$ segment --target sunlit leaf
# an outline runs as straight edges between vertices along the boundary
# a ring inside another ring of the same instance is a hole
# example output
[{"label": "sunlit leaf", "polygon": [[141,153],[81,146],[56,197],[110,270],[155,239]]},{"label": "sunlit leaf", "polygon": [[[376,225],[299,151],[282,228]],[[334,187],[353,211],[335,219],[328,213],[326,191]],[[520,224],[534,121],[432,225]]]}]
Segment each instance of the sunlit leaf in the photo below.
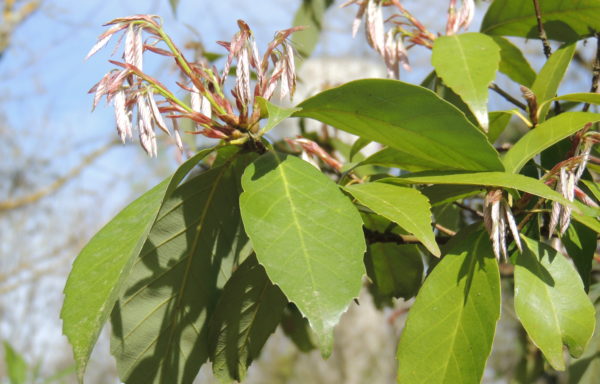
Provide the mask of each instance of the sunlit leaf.
[{"label": "sunlit leaf", "polygon": [[[590,36],[594,30],[600,30],[600,21],[597,16],[600,11],[600,0],[544,0],[539,2],[545,30],[550,39],[562,41],[571,41],[575,39]],[[481,26],[481,32],[494,35],[514,36],[539,39],[535,10],[532,1],[514,0],[495,0],[488,9]]]},{"label": "sunlit leaf", "polygon": [[500,313],[500,281],[498,267],[486,232],[470,227],[458,234],[449,247],[449,251],[426,279],[411,309],[399,343],[397,357],[399,363],[398,382],[410,384],[417,383],[480,383],[487,359],[490,353],[496,326]]},{"label": "sunlit leaf", "polygon": [[445,184],[486,186],[508,188],[515,189],[535,195],[551,200],[557,201],[565,205],[577,206],[567,200],[559,193],[551,189],[540,180],[517,174],[498,172],[465,172],[461,173],[445,172],[421,172],[419,173],[409,174],[394,178],[386,178],[379,181],[400,184]]},{"label": "sunlit leaf", "polygon": [[241,175],[246,165],[253,157],[249,155],[237,155],[231,157],[228,162],[198,175],[179,187],[163,205],[141,253],[136,259],[121,296],[117,302],[111,316],[112,327],[111,352],[116,358],[119,377],[128,384],[145,383],[192,383],[201,365],[208,359],[208,322],[218,299],[219,289],[223,287],[233,268],[248,255],[248,240],[244,233],[238,207]]},{"label": "sunlit leaf", "polygon": [[586,294],[580,278],[573,266],[564,257],[551,247],[538,241],[522,236],[525,244],[523,253],[515,255],[515,310],[517,315],[531,339],[542,352],[552,367],[558,370],[565,370],[563,356],[563,344],[567,346],[572,356],[577,357],[582,354],[593,333],[595,324],[595,309]]},{"label": "sunlit leaf", "polygon": [[499,71],[503,73],[518,84],[530,87],[533,83],[536,77],[536,74],[523,54],[520,49],[513,44],[508,40],[499,36],[493,36],[494,41],[501,49],[500,54],[501,58],[499,67]]},{"label": "sunlit leaf", "polygon": [[600,121],[600,114],[585,112],[565,112],[544,122],[520,138],[510,150],[506,154],[502,160],[507,172],[518,173],[525,164],[539,153],[567,137],[582,129],[586,123],[591,122]]},{"label": "sunlit leaf", "polygon": [[463,113],[431,91],[421,87],[393,80],[370,79],[350,82],[338,87],[323,92],[306,100],[298,105],[303,109],[293,115],[300,117],[309,117],[370,140],[377,141],[413,157],[413,163],[423,162],[440,170],[503,170],[498,154],[481,131],[469,122]]},{"label": "sunlit leaf", "polygon": [[100,332],[110,313],[128,275],[134,260],[140,253],[161,206],[193,167],[214,149],[212,148],[201,151],[179,167],[174,174],[136,200],[124,209],[107,224],[88,242],[75,261],[64,289],[65,297],[61,314],[63,322],[63,331],[72,345],[78,374],[81,381],[90,355]]},{"label": "sunlit leaf", "polygon": [[299,108],[284,108],[274,104],[265,99],[261,97],[258,97],[258,101],[262,111],[264,110],[268,116],[267,122],[261,130],[262,133],[266,133],[282,122],[284,120],[289,117],[295,112],[299,110]]},{"label": "sunlit leaf", "polygon": [[487,108],[488,96],[488,86],[494,79],[499,68],[500,56],[500,48],[491,37],[478,33],[465,33],[456,35],[438,37],[435,41],[432,53],[432,63],[438,76],[443,79],[444,83],[457,93],[468,106],[477,119],[481,127],[487,132],[489,125]]},{"label": "sunlit leaf", "polygon": [[555,97],[560,84],[573,57],[576,47],[576,43],[564,44],[560,49],[553,53],[543,66],[536,78],[531,88],[536,97],[539,108],[538,113],[538,118],[540,122],[545,120],[550,104],[544,102]]},{"label": "sunlit leaf", "polygon": [[242,183],[244,191],[240,198],[240,205],[245,228],[251,240],[259,262],[264,266],[271,281],[279,286],[289,301],[293,302],[307,319],[318,338],[322,354],[327,355],[331,352],[333,328],[354,297],[358,296],[364,271],[363,256],[366,248],[362,228],[362,221],[358,212],[351,202],[328,177],[322,174],[310,164],[298,158],[278,153],[267,153],[250,165],[244,173]]},{"label": "sunlit leaf", "polygon": [[492,143],[494,143],[506,128],[512,116],[512,113],[507,111],[497,111],[489,113],[489,121],[488,140]]},{"label": "sunlit leaf", "polygon": [[414,235],[434,255],[439,256],[440,252],[432,229],[430,204],[425,196],[415,189],[384,183],[366,183],[362,184],[354,184],[343,188],[350,193],[362,204],[366,206],[378,214],[396,223],[405,230]]}]

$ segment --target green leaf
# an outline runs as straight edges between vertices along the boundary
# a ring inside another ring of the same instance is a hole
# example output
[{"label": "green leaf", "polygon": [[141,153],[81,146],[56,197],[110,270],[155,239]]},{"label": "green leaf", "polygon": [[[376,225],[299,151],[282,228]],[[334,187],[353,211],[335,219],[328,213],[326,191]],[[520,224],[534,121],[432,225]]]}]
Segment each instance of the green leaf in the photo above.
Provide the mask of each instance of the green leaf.
[{"label": "green leaf", "polygon": [[430,252],[436,256],[440,257],[440,251],[435,239],[431,222],[431,209],[428,199],[418,191],[414,189],[390,184],[374,182],[376,183],[367,183],[350,185],[343,188],[348,192],[354,196],[358,201],[378,214],[397,224],[402,228],[415,236]]},{"label": "green leaf", "polygon": [[585,291],[589,290],[593,258],[597,245],[597,233],[578,222],[572,222],[561,240],[569,256],[571,257],[584,285]]},{"label": "green leaf", "polygon": [[441,185],[433,185],[424,187],[421,191],[429,200],[432,207],[454,202],[465,198],[485,192],[485,189],[480,187],[465,185]]},{"label": "green leaf", "polygon": [[597,298],[600,285],[596,284],[590,290],[590,297],[595,304],[596,310],[596,325],[594,334],[585,352],[580,358],[572,360],[568,370],[569,384],[596,384],[600,375],[600,311],[598,311],[598,303]]},{"label": "green leaf", "polygon": [[224,287],[213,315],[209,329],[209,346],[214,375],[224,381],[242,381],[251,362],[258,357],[262,348],[269,337],[275,330],[280,321],[282,314],[287,302],[281,290],[270,282],[262,266],[258,264],[255,257],[248,257],[233,274]]},{"label": "green leaf", "polygon": [[583,128],[586,123],[591,122],[600,121],[600,114],[585,112],[566,112],[548,120],[526,133],[506,154],[503,159],[503,162],[507,172],[518,173],[527,162],[541,152],[565,138],[575,133]]},{"label": "green leaf", "polygon": [[567,346],[572,356],[577,357],[582,354],[593,333],[595,324],[595,311],[585,292],[581,280],[573,266],[561,255],[551,247],[532,239],[522,236],[525,245],[523,253],[516,255],[514,278],[515,283],[515,309],[518,317],[531,339],[542,352],[552,367],[558,370],[565,370],[563,358],[563,344]]},{"label": "green leaf", "polygon": [[478,125],[477,119],[470,110],[468,105],[463,101],[461,97],[445,84],[441,78],[437,75],[435,71],[432,71],[420,85],[435,92],[439,97],[448,102],[463,112],[469,121],[474,125]]},{"label": "green leaf", "polygon": [[537,179],[517,174],[501,172],[466,172],[462,173],[444,172],[423,172],[419,173],[409,174],[394,178],[386,178],[378,181],[396,184],[440,184],[471,185],[486,186],[517,189],[525,192],[551,200],[557,201],[562,204],[572,206],[578,209],[578,207],[564,198],[561,194],[553,190]]},{"label": "green leaf", "polygon": [[500,314],[500,282],[498,266],[493,254],[486,232],[469,227],[459,233],[449,246],[450,251],[441,260],[426,279],[412,307],[398,347],[397,358],[399,362],[398,382],[410,384],[417,383],[480,383],[486,361],[490,353],[496,325]]},{"label": "green leaf", "polygon": [[573,219],[598,233],[600,233],[600,222],[597,218],[579,214],[575,212],[571,213]]},{"label": "green leaf", "polygon": [[364,274],[363,257],[366,248],[362,228],[362,221],[358,212],[347,197],[339,190],[335,183],[308,163],[296,157],[270,152],[262,156],[247,168],[242,179],[243,193],[240,198],[240,206],[245,229],[251,240],[259,262],[264,266],[271,281],[279,286],[289,301],[293,302],[307,319],[318,338],[322,354],[327,355],[331,352],[333,328],[354,297],[358,295],[361,285],[361,278]]},{"label": "green leaf", "polygon": [[276,105],[261,97],[257,97],[258,101],[261,111],[266,111],[268,118],[266,125],[261,129],[261,133],[263,134],[268,132],[284,120],[289,117],[295,112],[299,110],[299,108],[284,108]]},{"label": "green leaf", "polygon": [[536,97],[539,106],[538,111],[538,118],[541,123],[545,120],[550,104],[544,102],[555,97],[561,82],[572,59],[576,48],[576,43],[564,44],[560,49],[553,53],[544,65],[537,76],[531,88]]},{"label": "green leaf", "polygon": [[22,355],[21,355],[6,341],[3,342],[4,348],[4,355],[6,372],[8,376],[9,382],[11,384],[25,384],[27,379],[27,373],[28,367],[26,362]]},{"label": "green leaf", "polygon": [[191,383],[208,356],[208,322],[218,299],[219,289],[223,287],[232,270],[248,253],[248,240],[244,233],[238,207],[238,199],[241,189],[240,180],[243,169],[253,157],[239,154],[232,157],[226,163],[202,173],[183,184],[165,201],[146,241],[140,256],[135,259],[135,263],[126,282],[126,288],[117,302],[111,316],[112,329],[111,352],[116,358],[119,377],[128,384],[145,383]]},{"label": "green leaf", "polygon": [[424,269],[423,265],[422,256],[417,245],[389,243],[373,243],[368,246],[368,250],[365,260],[366,267],[368,275],[375,287],[376,294],[386,297],[390,297],[403,298],[407,300],[413,297],[417,292],[422,282]]},{"label": "green leaf", "polygon": [[293,22],[293,26],[303,26],[307,28],[292,35],[292,40],[293,44],[303,58],[309,57],[314,50],[318,42],[322,28],[323,18],[326,10],[333,2],[333,0],[303,0],[295,15]]},{"label": "green leaf", "polygon": [[443,79],[444,83],[460,96],[474,114],[482,128],[487,132],[489,125],[487,108],[488,96],[488,86],[494,79],[499,68],[500,56],[500,49],[493,39],[480,33],[466,33],[455,35],[438,37],[435,41],[432,52],[432,63],[438,76]]},{"label": "green leaf", "polygon": [[393,80],[371,79],[350,82],[338,87],[323,92],[306,100],[298,105],[303,109],[293,115],[299,117],[309,117],[370,140],[377,141],[412,157],[414,163],[422,162],[434,165],[437,170],[503,170],[498,154],[481,131],[467,120],[463,113],[431,91],[421,87]]},{"label": "green leaf", "polygon": [[215,149],[211,148],[200,152],[180,166],[174,174],[147,192],[124,209],[99,231],[88,243],[75,260],[64,290],[65,297],[61,313],[63,324],[63,331],[72,345],[79,378],[81,381],[90,355],[100,332],[110,313],[128,275],[134,260],[138,256],[162,205],[181,181],[199,161]]},{"label": "green leaf", "polygon": [[512,116],[512,113],[508,111],[499,111],[495,112],[489,112],[489,122],[488,139],[490,143],[494,143],[506,128]]},{"label": "green leaf", "polygon": [[[583,38],[592,35],[594,30],[600,30],[600,21],[597,16],[600,11],[600,0],[544,0],[539,2],[545,31],[550,39],[562,41],[571,41],[578,38]],[[481,28],[481,32],[492,35],[525,37],[530,39],[539,37],[535,12],[532,1],[514,0],[495,0],[484,17]]]},{"label": "green leaf", "polygon": [[355,166],[357,167],[367,165],[378,165],[388,167],[397,167],[412,172],[422,171],[427,170],[438,169],[440,165],[437,161],[429,161],[416,158],[409,153],[400,151],[390,147],[386,147],[370,156]]},{"label": "green leaf", "polygon": [[536,74],[523,54],[520,49],[513,44],[508,40],[499,36],[492,36],[495,42],[501,49],[500,54],[501,58],[499,66],[499,71],[503,73],[518,84],[523,85],[530,88],[536,78]]},{"label": "green leaf", "polygon": [[596,93],[588,93],[585,92],[581,93],[575,93],[558,96],[545,101],[545,103],[550,103],[553,101],[561,101],[565,100],[570,101],[582,103],[596,104],[600,104],[600,94]]},{"label": "green leaf", "polygon": [[588,180],[582,179],[581,181],[589,190],[592,194],[593,198],[594,196],[597,201],[600,201],[600,183],[593,182]]},{"label": "green leaf", "polygon": [[370,140],[359,137],[353,144],[350,150],[349,155],[349,161],[352,161],[355,155],[359,153],[366,146],[372,142]]}]

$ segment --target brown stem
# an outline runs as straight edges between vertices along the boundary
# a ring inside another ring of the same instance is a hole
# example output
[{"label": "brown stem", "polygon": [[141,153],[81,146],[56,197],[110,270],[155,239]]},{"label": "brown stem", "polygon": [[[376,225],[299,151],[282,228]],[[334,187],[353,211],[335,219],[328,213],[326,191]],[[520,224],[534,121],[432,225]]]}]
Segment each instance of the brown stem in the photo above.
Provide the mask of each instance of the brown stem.
[{"label": "brown stem", "polygon": [[481,218],[485,217],[484,216],[483,213],[464,204],[455,201],[453,204],[460,208],[469,212]]},{"label": "brown stem", "polygon": [[524,111],[528,110],[526,105],[515,98],[499,87],[496,83],[492,83],[488,88],[492,90],[501,96],[506,100]]},{"label": "brown stem", "polygon": [[547,38],[547,35],[544,28],[541,15],[541,12],[538,0],[533,0],[535,11],[538,31],[539,37],[542,41],[544,53],[547,59],[552,55],[552,51]]}]

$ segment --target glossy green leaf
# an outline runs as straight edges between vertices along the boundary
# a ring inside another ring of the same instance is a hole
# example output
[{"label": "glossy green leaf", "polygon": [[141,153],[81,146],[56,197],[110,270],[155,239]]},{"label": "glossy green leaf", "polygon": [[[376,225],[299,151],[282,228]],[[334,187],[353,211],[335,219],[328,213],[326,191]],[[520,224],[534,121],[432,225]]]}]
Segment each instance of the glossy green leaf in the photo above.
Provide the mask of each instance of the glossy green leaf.
[{"label": "glossy green leaf", "polygon": [[[600,21],[597,16],[600,11],[600,0],[544,0],[539,1],[544,27],[549,38],[561,41],[571,41],[577,38],[581,38],[592,35],[592,30],[600,30]],[[481,31],[487,34],[506,36],[515,36],[529,38],[539,38],[535,10],[532,1],[514,0],[496,0],[489,8],[482,22]]]},{"label": "glossy green leaf", "polygon": [[224,287],[213,315],[209,329],[209,338],[210,358],[215,376],[226,382],[235,381],[241,382],[244,378],[247,370],[253,360],[258,357],[262,348],[269,337],[275,330],[280,321],[282,313],[287,303],[284,294],[269,281],[263,267],[258,264],[255,257],[249,257],[235,271]]},{"label": "glossy green leaf", "polygon": [[531,88],[536,97],[539,108],[538,111],[538,118],[539,122],[544,122],[550,104],[544,102],[555,97],[560,84],[573,57],[576,47],[576,43],[564,44],[560,49],[553,53],[544,65],[537,76]]},{"label": "glossy green leaf", "polygon": [[27,375],[28,367],[26,362],[22,355],[17,352],[7,341],[3,341],[4,349],[4,353],[5,367],[6,371],[10,384],[25,384],[27,380]]},{"label": "glossy green leaf", "polygon": [[540,349],[552,367],[558,370],[565,370],[563,356],[563,344],[567,346],[571,354],[576,357],[582,354],[593,333],[595,324],[595,309],[586,294],[580,278],[576,271],[566,258],[549,246],[532,239],[522,236],[525,245],[523,253],[516,255],[514,278],[515,282],[515,312],[531,339]]},{"label": "glossy green leaf", "polygon": [[565,112],[546,121],[527,133],[521,138],[517,142],[506,154],[503,159],[503,162],[507,172],[518,173],[525,164],[539,153],[583,128],[586,123],[600,121],[600,114],[585,112]]},{"label": "glossy green leaf", "polygon": [[295,15],[293,22],[293,26],[300,26],[307,27],[303,30],[297,32],[292,35],[292,42],[302,57],[305,58],[309,57],[314,50],[319,40],[319,37],[322,30],[323,18],[326,10],[333,2],[333,0],[303,0]]},{"label": "glossy green leaf", "polygon": [[267,122],[261,130],[263,134],[268,132],[284,120],[289,117],[295,112],[299,110],[299,108],[284,108],[274,104],[267,100],[261,97],[258,97],[258,102],[261,108],[261,112],[266,111],[268,118]]},{"label": "glossy green leaf", "polygon": [[375,287],[374,292],[379,296],[402,298],[408,300],[416,294],[421,284],[423,277],[424,268],[421,254],[417,245],[389,243],[373,243],[368,246],[367,254],[365,258],[365,262],[368,275]]},{"label": "glossy green leaf", "polygon": [[62,309],[63,331],[72,345],[79,378],[82,379],[89,357],[100,332],[110,313],[128,275],[134,260],[140,253],[161,206],[192,168],[215,148],[210,148],[200,152],[180,166],[176,172],[125,208],[107,224],[91,239],[78,256],[74,263],[64,290],[65,298]]},{"label": "glossy green leaf", "polygon": [[596,311],[596,327],[593,336],[584,353],[580,358],[572,360],[568,370],[569,384],[596,384],[600,375],[600,315],[598,298],[600,294],[600,284],[596,284],[590,288],[590,298],[595,305]]},{"label": "glossy green leaf", "polygon": [[208,322],[218,299],[219,289],[223,287],[232,270],[248,253],[248,240],[244,233],[238,206],[241,174],[252,157],[248,155],[235,155],[224,164],[201,173],[179,187],[164,203],[140,254],[136,259],[121,296],[117,302],[111,316],[112,329],[111,352],[116,358],[119,377],[128,384],[145,383],[191,383],[208,357]]},{"label": "glossy green leaf", "polygon": [[413,163],[422,162],[439,170],[503,170],[498,154],[480,130],[469,122],[460,111],[425,88],[393,80],[371,79],[349,82],[339,87],[328,90],[306,100],[299,105],[302,109],[293,116],[312,118],[346,131],[391,147],[413,158]]},{"label": "glossy green leaf", "polygon": [[437,74],[444,82],[448,86],[461,97],[463,101],[467,104],[482,128],[487,132],[489,125],[487,108],[488,96],[488,86],[494,79],[499,68],[500,56],[500,48],[491,37],[478,33],[465,33],[456,35],[438,37],[435,41],[432,52],[432,63]]},{"label": "glossy green leaf", "polygon": [[271,152],[262,156],[247,168],[242,179],[243,193],[240,198],[240,206],[245,229],[251,240],[259,262],[264,266],[271,281],[280,287],[289,301],[293,302],[309,321],[318,338],[322,354],[329,355],[332,347],[332,330],[354,297],[358,296],[364,271],[363,260],[365,246],[360,215],[349,199],[340,191],[334,182],[308,163],[296,157]]},{"label": "glossy green leaf", "polygon": [[374,182],[376,183],[367,183],[350,185],[344,188],[348,192],[354,196],[358,201],[378,214],[397,224],[402,228],[415,236],[433,255],[440,256],[440,251],[438,246],[432,229],[430,204],[427,198],[418,191],[414,189],[390,184]]},{"label": "glossy green leaf", "polygon": [[500,280],[497,262],[493,255],[487,233],[481,229],[476,231],[470,227],[460,232],[449,246],[450,251],[444,256],[425,281],[411,309],[399,343],[397,357],[399,363],[398,382],[407,384],[422,383],[480,383],[487,359],[490,353],[496,326],[500,313]]},{"label": "glossy green leaf", "polygon": [[379,181],[397,184],[440,184],[469,185],[486,186],[516,189],[525,192],[551,200],[557,201],[562,204],[577,207],[567,200],[559,193],[553,190],[539,180],[518,174],[499,172],[466,172],[462,173],[444,172],[423,172],[419,173],[409,174],[394,178],[386,178]]},{"label": "glossy green leaf", "polygon": [[500,54],[501,58],[499,66],[499,71],[503,73],[518,84],[523,85],[530,88],[536,78],[536,74],[523,54],[520,49],[508,40],[499,36],[493,36],[494,41],[500,48]]},{"label": "glossy green leaf", "polygon": [[565,234],[561,240],[569,256],[571,257],[584,285],[586,292],[589,288],[593,259],[597,244],[597,233],[578,222],[572,221]]},{"label": "glossy green leaf", "polygon": [[504,131],[509,123],[512,116],[512,113],[508,111],[498,111],[489,113],[489,129],[487,134],[489,142],[494,143]]}]

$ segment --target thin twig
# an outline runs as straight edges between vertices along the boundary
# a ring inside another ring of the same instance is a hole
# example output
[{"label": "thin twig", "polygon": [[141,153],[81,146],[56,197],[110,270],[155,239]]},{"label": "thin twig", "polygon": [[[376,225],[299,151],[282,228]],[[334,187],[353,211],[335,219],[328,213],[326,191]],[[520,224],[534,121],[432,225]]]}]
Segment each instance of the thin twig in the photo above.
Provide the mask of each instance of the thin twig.
[{"label": "thin twig", "polygon": [[456,201],[452,203],[460,208],[469,212],[481,218],[485,217],[484,216],[483,213],[466,205]]},{"label": "thin twig", "polygon": [[526,105],[515,98],[499,87],[496,83],[492,83],[488,88],[494,91],[508,101],[518,107],[524,111],[528,110]]},{"label": "thin twig", "polygon": [[535,11],[537,23],[539,37],[542,41],[544,53],[547,59],[551,56],[552,52],[551,46],[549,44],[545,30],[542,21],[541,12],[538,0],[533,0]]},{"label": "thin twig", "polygon": [[75,177],[85,169],[90,164],[99,157],[105,153],[117,143],[119,143],[116,140],[105,145],[85,156],[79,164],[73,168],[65,175],[57,179],[49,185],[31,194],[18,198],[0,201],[0,212],[16,209],[35,202],[56,191],[64,185],[70,180]]},{"label": "thin twig", "polygon": [[[600,32],[596,32],[595,35],[597,43],[595,60],[594,61],[592,69],[593,76],[592,78],[592,82],[590,90],[591,93],[596,93],[598,90],[600,79]],[[583,108],[583,111],[586,112],[590,109],[590,103],[586,103]]]},{"label": "thin twig", "polygon": [[450,236],[455,236],[456,234],[456,232],[439,224],[435,223],[435,228],[439,230],[441,232],[446,234]]}]

